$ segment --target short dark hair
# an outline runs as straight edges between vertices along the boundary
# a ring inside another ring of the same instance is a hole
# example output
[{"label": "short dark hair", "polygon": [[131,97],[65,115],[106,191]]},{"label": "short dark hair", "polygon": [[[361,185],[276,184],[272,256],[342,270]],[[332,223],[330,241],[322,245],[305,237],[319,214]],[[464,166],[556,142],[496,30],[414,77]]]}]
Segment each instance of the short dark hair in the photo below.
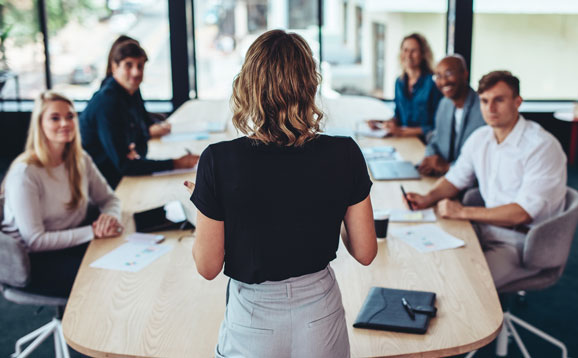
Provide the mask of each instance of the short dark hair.
[{"label": "short dark hair", "polygon": [[503,82],[512,90],[514,97],[519,96],[520,92],[520,88],[519,79],[516,77],[509,71],[499,70],[501,71],[493,71],[485,75],[480,79],[477,92],[481,94],[493,87],[499,82]]},{"label": "short dark hair", "polygon": [[111,49],[110,58],[114,63],[118,64],[123,60],[129,57],[134,58],[143,58],[148,61],[147,55],[144,49],[140,45],[137,41],[133,40],[127,40],[122,42],[115,46]]},{"label": "short dark hair", "polygon": [[[112,70],[113,54],[115,54],[117,47],[121,44],[127,41],[132,41],[139,45],[141,44],[136,40],[126,35],[120,35],[114,42],[112,45],[108,55],[107,65],[106,70],[106,76],[111,76],[112,74]],[[119,62],[123,60],[121,58],[121,60]]]}]

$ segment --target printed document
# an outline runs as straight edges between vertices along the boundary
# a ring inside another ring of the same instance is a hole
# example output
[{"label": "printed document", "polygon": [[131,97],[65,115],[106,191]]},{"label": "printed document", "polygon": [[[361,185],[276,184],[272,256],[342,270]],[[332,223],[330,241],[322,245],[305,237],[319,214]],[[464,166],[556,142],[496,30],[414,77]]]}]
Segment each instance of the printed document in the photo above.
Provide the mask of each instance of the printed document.
[{"label": "printed document", "polygon": [[419,252],[424,253],[461,247],[465,245],[464,241],[457,238],[447,233],[437,226],[433,224],[423,224],[425,225],[407,226],[399,228],[392,228],[390,231],[393,236],[411,246]]},{"label": "printed document", "polygon": [[168,244],[156,245],[145,245],[138,243],[129,242],[122,245],[90,264],[90,267],[131,272],[137,272],[150,264],[160,257],[172,250],[173,246]]}]

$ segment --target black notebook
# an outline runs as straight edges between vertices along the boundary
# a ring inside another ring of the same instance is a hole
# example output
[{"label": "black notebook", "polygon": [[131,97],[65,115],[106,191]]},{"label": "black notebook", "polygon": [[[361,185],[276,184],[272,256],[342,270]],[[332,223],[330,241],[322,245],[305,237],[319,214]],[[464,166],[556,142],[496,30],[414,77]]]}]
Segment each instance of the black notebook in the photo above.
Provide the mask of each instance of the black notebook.
[{"label": "black notebook", "polygon": [[144,211],[135,213],[133,215],[137,232],[149,232],[182,229],[180,230],[194,228],[189,219],[188,221],[187,215],[182,205],[179,201],[172,201],[162,206]]},{"label": "black notebook", "polygon": [[[430,318],[435,316],[436,312],[435,303],[436,294],[432,292],[419,291],[401,290],[377,287],[372,287],[359,313],[353,326],[357,328],[363,328],[401,332],[424,334],[427,330],[429,324]],[[406,300],[408,306],[403,307],[402,298]]]}]

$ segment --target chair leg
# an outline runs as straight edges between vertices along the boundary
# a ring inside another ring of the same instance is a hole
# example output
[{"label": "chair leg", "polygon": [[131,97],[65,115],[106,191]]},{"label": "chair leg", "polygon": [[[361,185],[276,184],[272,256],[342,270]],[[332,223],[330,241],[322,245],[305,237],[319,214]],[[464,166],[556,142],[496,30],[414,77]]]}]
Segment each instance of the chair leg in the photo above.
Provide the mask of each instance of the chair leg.
[{"label": "chair leg", "polygon": [[[57,320],[53,319],[52,321],[19,339],[17,341],[15,345],[15,351],[12,355],[12,358],[23,358],[27,357],[30,353],[53,333],[55,325]],[[22,346],[31,341],[33,342],[22,352]]]},{"label": "chair leg", "polygon": [[[508,312],[504,315],[508,318],[506,319],[505,320],[508,331],[511,333],[524,357],[525,358],[531,358],[531,357],[524,344],[517,332],[517,331],[513,325]],[[507,317],[506,315],[507,313],[508,315]]]},{"label": "chair leg", "polygon": [[500,331],[496,340],[496,356],[499,357],[506,357],[508,354],[508,346],[509,332],[507,322],[507,318],[505,314],[504,313],[504,318],[501,330]]},{"label": "chair leg", "polygon": [[70,355],[66,341],[63,334],[62,325],[60,321],[59,322],[57,329],[58,327],[59,346],[61,347],[62,357],[63,358],[70,358]]},{"label": "chair leg", "polygon": [[[62,333],[61,323],[59,319],[53,317],[52,321],[19,339],[17,341],[15,345],[15,352],[10,356],[13,358],[26,358],[42,343],[52,334],[54,336],[55,352],[55,356],[58,358],[70,358],[68,349]],[[32,341],[23,351],[22,346],[31,341]]]},{"label": "chair leg", "polygon": [[515,323],[522,327],[541,338],[560,348],[562,352],[562,358],[567,358],[568,354],[567,349],[564,343],[542,331],[517,317],[508,312],[503,315],[508,315],[508,318],[513,328],[512,323]]},{"label": "chair leg", "polygon": [[57,328],[56,330],[53,331],[54,344],[55,354],[55,358],[63,358],[62,355],[62,348],[60,343],[60,339]]}]

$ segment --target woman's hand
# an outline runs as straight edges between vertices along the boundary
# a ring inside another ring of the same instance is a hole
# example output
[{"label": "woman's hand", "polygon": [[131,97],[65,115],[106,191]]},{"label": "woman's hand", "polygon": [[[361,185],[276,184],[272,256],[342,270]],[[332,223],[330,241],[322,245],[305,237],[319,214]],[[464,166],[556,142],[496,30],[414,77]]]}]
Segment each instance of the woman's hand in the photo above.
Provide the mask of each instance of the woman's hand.
[{"label": "woman's hand", "polygon": [[197,163],[199,159],[198,155],[191,154],[187,154],[177,159],[173,159],[174,169],[180,169],[193,168]]},{"label": "woman's hand", "polygon": [[396,120],[388,120],[383,123],[384,127],[384,128],[388,133],[388,135],[393,136],[397,136],[401,134],[401,127],[399,126],[398,125]]},{"label": "woman's hand", "polygon": [[121,234],[123,230],[122,226],[119,222],[114,216],[107,214],[101,214],[96,221],[93,222],[92,225],[95,238],[108,238],[117,236]]},{"label": "woman's hand", "polygon": [[171,131],[171,124],[167,122],[161,122],[153,124],[149,127],[149,133],[151,137],[160,137],[169,134]]},{"label": "woman's hand", "polygon": [[127,155],[127,158],[130,160],[140,159],[140,156],[136,150],[136,146],[135,143],[130,143],[129,147],[129,151]]},{"label": "woman's hand", "polygon": [[187,189],[192,196],[193,191],[195,187],[195,185],[194,183],[187,180],[184,183],[184,185]]}]

